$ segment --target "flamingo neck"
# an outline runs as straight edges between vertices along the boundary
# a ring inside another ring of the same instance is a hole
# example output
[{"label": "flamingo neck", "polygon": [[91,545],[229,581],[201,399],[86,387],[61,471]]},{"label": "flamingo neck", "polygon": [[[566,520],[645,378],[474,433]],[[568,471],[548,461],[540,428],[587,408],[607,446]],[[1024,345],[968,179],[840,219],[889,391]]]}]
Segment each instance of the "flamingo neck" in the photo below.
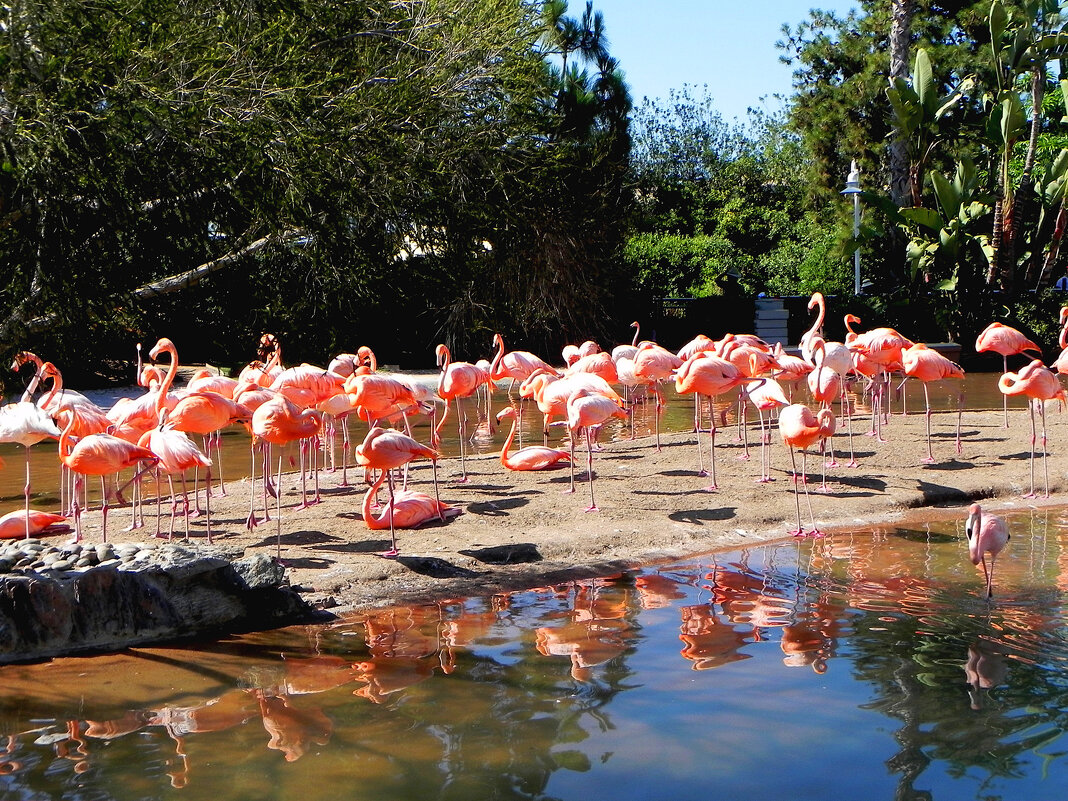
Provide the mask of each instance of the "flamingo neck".
[{"label": "flamingo neck", "polygon": [[501,464],[506,467],[510,466],[508,453],[511,446],[518,427],[518,418],[513,415],[511,428],[502,447],[500,458]]},{"label": "flamingo neck", "polygon": [[505,348],[503,338],[499,334],[494,337],[494,341],[497,346],[497,351],[491,363],[489,371],[490,378],[495,381],[499,380],[504,377],[498,374],[497,371],[503,358]]},{"label": "flamingo neck", "polygon": [[166,374],[159,388],[159,393],[156,404],[156,408],[157,412],[165,406],[166,401],[166,397],[176,377],[178,370],[178,362],[176,348],[171,344],[164,349],[171,357],[171,361]]},{"label": "flamingo neck", "polygon": [[365,494],[362,506],[362,514],[365,522],[370,530],[382,530],[389,527],[389,521],[384,518],[392,514],[392,510],[387,506],[387,512],[380,518],[374,516],[371,509],[373,499],[386,478],[387,474],[386,470],[379,470],[379,476]]}]

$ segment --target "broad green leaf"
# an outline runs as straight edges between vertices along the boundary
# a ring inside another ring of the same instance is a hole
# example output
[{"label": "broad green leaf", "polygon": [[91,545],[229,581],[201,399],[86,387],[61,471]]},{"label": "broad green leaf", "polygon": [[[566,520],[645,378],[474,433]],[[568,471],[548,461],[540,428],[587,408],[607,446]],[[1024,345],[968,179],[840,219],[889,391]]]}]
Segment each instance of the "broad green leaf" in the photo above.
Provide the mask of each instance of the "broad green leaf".
[{"label": "broad green leaf", "polygon": [[1003,34],[1008,21],[1008,15],[1003,5],[995,0],[991,5],[988,17],[992,44],[996,53],[999,50]]},{"label": "broad green leaf", "polygon": [[930,177],[935,194],[945,218],[948,219],[958,216],[961,198],[957,187],[940,173],[932,170]]},{"label": "broad green leaf", "polygon": [[1006,93],[1001,103],[1002,113],[1000,123],[1001,140],[1004,145],[1009,146],[1018,140],[1026,122],[1022,105],[1018,96],[1012,93]]},{"label": "broad green leaf", "polygon": [[927,51],[921,48],[917,50],[914,62],[912,81],[919,102],[925,112],[934,115],[937,99],[938,101],[931,63]]},{"label": "broad green leaf", "polygon": [[940,214],[936,210],[920,207],[909,207],[901,209],[901,214],[906,220],[929,230],[933,233],[939,230],[943,224],[943,220]]}]

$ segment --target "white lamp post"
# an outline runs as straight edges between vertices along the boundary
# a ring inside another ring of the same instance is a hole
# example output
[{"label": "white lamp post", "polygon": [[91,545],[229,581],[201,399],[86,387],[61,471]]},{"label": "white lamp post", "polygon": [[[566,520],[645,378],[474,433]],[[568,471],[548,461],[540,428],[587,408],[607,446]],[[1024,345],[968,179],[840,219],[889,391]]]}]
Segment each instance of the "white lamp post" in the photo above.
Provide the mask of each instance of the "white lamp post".
[{"label": "white lamp post", "polygon": [[[856,161],[852,159],[850,172],[847,178],[846,187],[840,194],[853,195],[854,211],[854,225],[853,230],[854,240],[858,240],[860,227],[860,194],[859,169]],[[854,295],[861,295],[860,253],[859,243],[854,252]]]}]

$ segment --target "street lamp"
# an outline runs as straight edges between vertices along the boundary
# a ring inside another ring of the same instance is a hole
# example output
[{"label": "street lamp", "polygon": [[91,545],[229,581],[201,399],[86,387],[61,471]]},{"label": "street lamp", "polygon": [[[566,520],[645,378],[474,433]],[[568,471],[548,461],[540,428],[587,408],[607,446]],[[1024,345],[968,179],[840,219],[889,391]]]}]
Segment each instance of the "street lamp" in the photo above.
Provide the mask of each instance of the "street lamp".
[{"label": "street lamp", "polygon": [[[853,234],[855,242],[859,237],[860,223],[860,192],[859,169],[855,158],[851,163],[851,169],[847,178],[846,187],[840,194],[853,195],[854,211],[854,221]],[[860,252],[858,243],[854,253],[854,295],[861,295]]]}]

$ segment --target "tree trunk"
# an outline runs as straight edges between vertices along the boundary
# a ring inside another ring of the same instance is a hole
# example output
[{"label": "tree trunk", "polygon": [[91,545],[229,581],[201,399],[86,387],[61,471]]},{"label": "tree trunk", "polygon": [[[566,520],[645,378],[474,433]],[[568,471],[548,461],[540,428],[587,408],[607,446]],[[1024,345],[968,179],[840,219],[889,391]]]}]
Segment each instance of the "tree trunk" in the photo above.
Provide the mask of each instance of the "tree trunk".
[{"label": "tree trunk", "polygon": [[[889,78],[891,82],[897,77],[907,78],[909,73],[908,65],[911,41],[911,22],[915,12],[914,0],[894,0],[891,9],[891,28],[889,41],[890,55]],[[916,192],[910,190],[910,172],[907,145],[899,128],[894,127],[889,148],[889,193],[894,203],[900,207],[909,205]]]}]

